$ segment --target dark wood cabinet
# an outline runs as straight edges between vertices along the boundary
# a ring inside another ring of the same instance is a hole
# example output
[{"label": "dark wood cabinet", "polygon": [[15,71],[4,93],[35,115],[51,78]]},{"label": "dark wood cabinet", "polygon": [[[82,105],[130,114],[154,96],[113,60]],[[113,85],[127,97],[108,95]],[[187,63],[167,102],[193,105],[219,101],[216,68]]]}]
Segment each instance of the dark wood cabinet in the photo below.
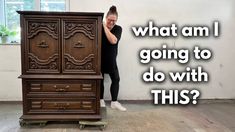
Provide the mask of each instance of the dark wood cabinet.
[{"label": "dark wood cabinet", "polygon": [[100,65],[101,61],[101,37],[103,13],[62,12],[50,12],[28,11],[17,11],[20,15],[21,25],[21,44],[22,66],[22,75],[19,76],[22,80],[23,106],[23,115],[19,118],[26,121],[37,120],[64,120],[101,119],[99,99],[100,97],[100,81],[102,77]]}]

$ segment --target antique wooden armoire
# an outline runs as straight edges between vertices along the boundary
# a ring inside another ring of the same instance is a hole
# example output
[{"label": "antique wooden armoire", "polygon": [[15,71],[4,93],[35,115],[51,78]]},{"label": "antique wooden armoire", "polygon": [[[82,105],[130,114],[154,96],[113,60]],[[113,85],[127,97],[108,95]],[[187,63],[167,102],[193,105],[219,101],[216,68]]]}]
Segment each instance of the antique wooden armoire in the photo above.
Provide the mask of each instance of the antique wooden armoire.
[{"label": "antique wooden armoire", "polygon": [[99,99],[100,97],[100,80],[102,79],[101,68],[101,38],[103,13],[67,12],[51,12],[29,11],[16,11],[20,14],[21,30],[21,47],[22,69],[22,74],[18,77],[22,79],[23,114],[19,119],[26,121],[37,121],[44,120],[48,121],[59,120],[65,121],[70,120],[82,120],[84,119],[97,120],[101,119]]}]

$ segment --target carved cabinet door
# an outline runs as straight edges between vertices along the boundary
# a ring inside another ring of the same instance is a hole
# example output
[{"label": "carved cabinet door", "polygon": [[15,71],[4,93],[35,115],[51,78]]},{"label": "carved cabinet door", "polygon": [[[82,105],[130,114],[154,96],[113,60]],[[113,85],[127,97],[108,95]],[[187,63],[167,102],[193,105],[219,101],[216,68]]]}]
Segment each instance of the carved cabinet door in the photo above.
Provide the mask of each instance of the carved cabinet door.
[{"label": "carved cabinet door", "polygon": [[59,34],[60,36],[60,20],[55,18],[51,19],[39,18],[29,18],[25,20],[25,22],[27,29],[25,33],[23,33],[26,38],[23,40],[27,41],[25,43],[25,50],[28,51],[24,56],[25,60],[26,68],[25,68],[27,73],[60,73],[60,46],[59,48],[60,39]]},{"label": "carved cabinet door", "polygon": [[97,58],[98,53],[97,34],[97,21],[94,19],[63,19],[62,22],[63,31],[62,42],[62,72],[65,73],[69,73],[90,74],[95,74],[97,73],[98,63],[98,56]]}]

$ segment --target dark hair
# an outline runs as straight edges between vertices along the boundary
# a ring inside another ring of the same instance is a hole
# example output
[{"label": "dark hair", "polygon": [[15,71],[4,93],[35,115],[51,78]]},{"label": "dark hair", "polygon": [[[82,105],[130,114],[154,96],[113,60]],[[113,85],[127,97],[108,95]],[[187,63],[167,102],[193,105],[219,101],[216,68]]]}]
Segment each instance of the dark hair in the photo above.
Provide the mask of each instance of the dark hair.
[{"label": "dark hair", "polygon": [[112,5],[109,10],[106,17],[110,15],[114,15],[118,16],[118,14],[116,6]]}]

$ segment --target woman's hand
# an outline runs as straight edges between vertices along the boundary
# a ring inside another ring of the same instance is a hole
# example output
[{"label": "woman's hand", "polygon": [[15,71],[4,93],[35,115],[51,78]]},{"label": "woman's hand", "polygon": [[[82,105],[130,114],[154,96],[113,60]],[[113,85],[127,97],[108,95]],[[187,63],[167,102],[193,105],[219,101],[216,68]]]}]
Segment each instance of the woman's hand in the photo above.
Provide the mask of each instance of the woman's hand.
[{"label": "woman's hand", "polygon": [[110,32],[111,29],[107,29],[109,28],[107,27],[105,22],[103,22],[103,26],[106,36],[108,40],[111,44],[116,44],[117,43],[117,39],[115,35]]}]

